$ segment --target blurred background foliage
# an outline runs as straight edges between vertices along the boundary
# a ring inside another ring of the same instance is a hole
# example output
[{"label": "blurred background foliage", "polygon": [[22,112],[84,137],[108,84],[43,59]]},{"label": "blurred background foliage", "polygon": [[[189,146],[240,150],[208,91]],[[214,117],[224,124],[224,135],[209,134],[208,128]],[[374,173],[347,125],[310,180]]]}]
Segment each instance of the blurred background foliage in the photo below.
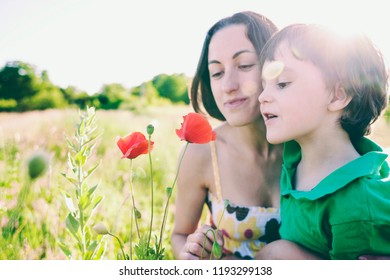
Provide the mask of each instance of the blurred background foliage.
[{"label": "blurred background foliage", "polygon": [[172,74],[174,75],[161,74],[156,76],[150,81],[146,81],[140,85],[132,88],[125,88],[122,84],[115,83],[103,85],[99,92],[93,93],[88,93],[72,86],[65,88],[58,87],[50,81],[49,75],[47,71],[38,71],[36,66],[20,61],[9,61],[4,67],[0,69],[0,112],[21,112],[33,110],[40,110],[60,108],[70,108],[74,107],[84,109],[88,106],[106,110],[124,109],[136,111],[148,105],[189,104],[188,87],[190,79],[183,74]]}]

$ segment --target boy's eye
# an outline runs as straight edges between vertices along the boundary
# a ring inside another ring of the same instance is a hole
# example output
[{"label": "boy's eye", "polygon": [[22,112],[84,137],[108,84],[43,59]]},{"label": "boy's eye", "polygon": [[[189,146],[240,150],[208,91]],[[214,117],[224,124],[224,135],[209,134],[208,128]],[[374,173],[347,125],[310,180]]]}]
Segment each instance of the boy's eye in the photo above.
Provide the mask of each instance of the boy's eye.
[{"label": "boy's eye", "polygon": [[286,87],[291,83],[289,82],[279,82],[277,85],[278,88],[281,89],[285,88]]}]

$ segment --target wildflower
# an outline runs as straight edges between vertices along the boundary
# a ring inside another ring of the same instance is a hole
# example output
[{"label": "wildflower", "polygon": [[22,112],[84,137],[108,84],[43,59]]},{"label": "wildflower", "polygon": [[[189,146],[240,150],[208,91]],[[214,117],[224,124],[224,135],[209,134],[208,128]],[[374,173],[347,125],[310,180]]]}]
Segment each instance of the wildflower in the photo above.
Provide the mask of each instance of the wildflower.
[{"label": "wildflower", "polygon": [[[162,225],[160,231],[160,239],[158,247],[158,251],[162,249],[162,244],[163,234],[165,227],[169,202],[178,177],[182,161],[188,147],[189,143],[205,144],[216,139],[216,134],[213,130],[210,124],[205,117],[198,113],[190,113],[183,117],[183,121],[182,125],[180,129],[176,129],[176,133],[180,140],[184,140],[187,141],[180,159],[179,162],[174,180],[171,187],[168,190],[168,198],[165,207],[163,217]],[[217,250],[218,248],[214,249]]]},{"label": "wildflower", "polygon": [[[146,138],[142,133],[138,132],[134,132],[124,137],[119,137],[117,141],[117,144],[119,148],[123,154],[122,158],[126,158],[131,159],[137,158],[139,155],[148,153],[148,148],[149,144],[147,139]],[[150,142],[150,149],[154,148],[153,147],[154,142]]]},{"label": "wildflower", "polygon": [[[125,259],[132,259],[132,229],[133,219],[135,220],[139,241],[135,246],[135,254],[138,259],[162,259],[165,249],[162,244],[165,227],[167,219],[169,202],[179,174],[181,163],[189,143],[204,144],[215,140],[216,134],[205,117],[197,113],[190,113],[183,117],[184,120],[181,128],[176,130],[176,133],[180,139],[187,142],[185,146],[178,165],[175,177],[171,186],[167,190],[168,197],[164,207],[164,209],[159,236],[156,236],[156,242],[154,248],[150,245],[153,221],[154,204],[153,197],[153,169],[151,156],[151,152],[154,142],[151,141],[151,136],[154,131],[154,125],[147,125],[148,140],[141,132],[134,132],[123,138],[118,139],[117,144],[123,155],[122,158],[126,158],[130,159],[130,193],[132,201],[132,212],[130,224],[130,255],[123,254]],[[137,220],[140,218],[140,214],[135,205],[135,201],[133,192],[132,177],[132,160],[142,154],[149,154],[149,160],[151,181],[151,214],[148,235],[141,237]],[[213,244],[213,253],[219,257],[221,250],[220,244]],[[101,230],[107,234],[114,236],[104,228],[97,227],[97,230]],[[122,242],[120,242],[122,251],[123,249]]]},{"label": "wildflower", "polygon": [[204,144],[215,140],[216,134],[212,129],[210,124],[205,117],[200,114],[196,113],[190,113],[183,117],[184,121],[183,121],[181,129],[176,129],[176,133],[181,140],[184,140],[190,143]]},{"label": "wildflower", "polygon": [[[119,137],[117,141],[117,145],[123,154],[122,158],[126,158],[130,159],[130,193],[132,201],[132,210],[130,235],[132,236],[132,232],[133,216],[135,219],[135,223],[137,231],[138,237],[140,239],[140,232],[137,220],[141,218],[141,214],[135,205],[135,201],[134,197],[132,179],[133,179],[132,170],[132,160],[143,154],[149,154],[150,159],[150,153],[153,148],[154,142],[150,141],[151,135],[154,131],[154,127],[150,124],[147,128],[149,139],[146,139],[145,135],[140,132],[134,132],[124,137]],[[151,180],[152,198],[151,224],[153,220],[153,180]],[[130,260],[132,256],[132,241],[130,236]],[[149,245],[151,233],[151,226],[153,225],[150,225],[148,241],[148,245]]]}]

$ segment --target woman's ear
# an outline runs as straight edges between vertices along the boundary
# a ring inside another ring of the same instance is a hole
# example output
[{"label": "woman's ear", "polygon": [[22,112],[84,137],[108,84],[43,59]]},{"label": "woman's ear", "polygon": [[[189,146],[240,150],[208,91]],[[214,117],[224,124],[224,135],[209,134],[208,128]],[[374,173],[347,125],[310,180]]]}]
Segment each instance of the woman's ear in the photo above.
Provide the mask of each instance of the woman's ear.
[{"label": "woman's ear", "polygon": [[331,99],[328,105],[328,110],[333,111],[337,111],[342,110],[349,104],[352,99],[353,98],[346,93],[344,88],[340,82],[335,85],[334,90],[331,95]]}]

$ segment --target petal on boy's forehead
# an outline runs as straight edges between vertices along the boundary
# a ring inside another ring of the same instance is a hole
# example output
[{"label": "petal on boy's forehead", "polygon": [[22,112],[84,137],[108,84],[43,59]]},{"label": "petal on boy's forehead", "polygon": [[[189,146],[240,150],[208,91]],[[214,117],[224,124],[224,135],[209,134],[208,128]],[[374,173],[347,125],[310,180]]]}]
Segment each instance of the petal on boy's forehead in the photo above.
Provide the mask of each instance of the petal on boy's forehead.
[{"label": "petal on boy's forehead", "polygon": [[285,66],[283,62],[279,61],[273,61],[264,66],[263,73],[262,75],[264,79],[269,80],[276,79],[283,71]]},{"label": "petal on boy's forehead", "polygon": [[303,56],[300,50],[296,47],[292,46],[291,49],[291,53],[292,51],[293,56],[300,60],[303,60]]}]

